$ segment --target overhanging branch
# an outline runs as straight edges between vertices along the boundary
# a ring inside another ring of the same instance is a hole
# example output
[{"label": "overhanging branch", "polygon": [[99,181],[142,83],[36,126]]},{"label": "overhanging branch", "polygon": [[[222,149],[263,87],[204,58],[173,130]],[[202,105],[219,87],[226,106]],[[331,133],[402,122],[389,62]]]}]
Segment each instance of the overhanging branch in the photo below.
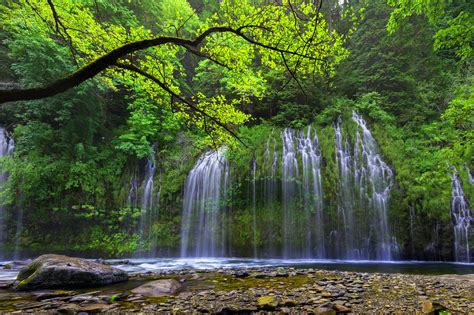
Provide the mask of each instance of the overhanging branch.
[{"label": "overhanging branch", "polygon": [[193,40],[186,39],[175,37],[159,37],[152,39],[138,41],[126,44],[102,56],[65,77],[49,84],[31,88],[11,89],[0,89],[0,103],[40,99],[50,97],[66,91],[77,86],[83,82],[94,77],[109,67],[114,66],[120,58],[124,57],[131,53],[143,50],[152,47],[168,44],[181,46],[188,50],[194,47],[198,47],[209,35],[217,33],[232,33],[252,44],[273,51],[301,57],[313,60],[322,60],[312,55],[308,55],[293,51],[283,49],[259,42],[243,33],[243,29],[254,28],[263,28],[260,26],[247,25],[236,29],[223,26],[209,28]]},{"label": "overhanging branch", "polygon": [[172,98],[174,98],[178,100],[187,106],[194,111],[208,118],[226,131],[245,146],[246,145],[234,132],[218,119],[199,108],[195,105],[183,97],[176,93],[163,82],[154,76],[143,70],[131,64],[127,64],[117,63],[115,66],[119,68],[131,71],[143,76],[152,81],[162,88],[165,91],[170,94]]}]

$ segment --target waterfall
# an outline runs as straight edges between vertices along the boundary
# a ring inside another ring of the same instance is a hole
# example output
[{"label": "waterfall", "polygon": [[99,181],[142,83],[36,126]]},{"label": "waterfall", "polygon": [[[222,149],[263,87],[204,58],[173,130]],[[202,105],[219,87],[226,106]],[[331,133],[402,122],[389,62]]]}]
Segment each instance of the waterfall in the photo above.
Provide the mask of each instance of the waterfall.
[{"label": "waterfall", "polygon": [[282,158],[282,190],[283,212],[283,258],[325,258],[324,220],[323,213],[323,196],[321,178],[321,156],[319,148],[319,141],[316,133],[309,126],[307,131],[296,131],[287,127],[281,134],[283,147]]},{"label": "waterfall", "polygon": [[[13,153],[15,146],[14,140],[10,138],[4,128],[0,128],[0,158],[10,155]],[[0,248],[2,247],[5,235],[4,236],[5,226],[5,221],[4,223],[6,207],[3,204],[3,197],[4,196],[0,195]],[[7,180],[8,174],[0,169],[0,193],[3,193],[4,186]]]},{"label": "waterfall", "polygon": [[140,201],[141,201],[141,212],[139,228],[139,232],[142,239],[147,239],[151,241],[149,238],[150,232],[150,228],[153,223],[153,210],[154,206],[153,201],[154,179],[155,171],[155,166],[153,158],[148,158],[146,161],[143,186],[143,190]]},{"label": "waterfall", "polygon": [[[351,160],[352,160],[349,143],[347,137],[344,141],[342,129],[342,120],[339,116],[338,122],[334,124],[335,144],[336,155],[335,156],[337,167],[338,165],[340,190],[338,201],[337,210],[342,222],[341,231],[333,234],[338,237],[334,239],[334,246],[336,250],[336,255],[341,259],[341,255],[348,259],[359,259],[359,252],[354,245],[354,233],[353,184],[353,175],[351,169]],[[340,238],[340,234],[344,235],[344,245]]]},{"label": "waterfall", "polygon": [[[279,153],[277,149],[277,141],[274,135],[274,131],[273,129],[270,136],[267,140],[264,156],[265,156],[264,165],[265,176],[264,185],[264,197],[265,218],[272,218],[278,214],[274,211],[280,207],[278,203],[278,190],[279,186],[277,180],[279,164]],[[275,257],[277,254],[277,249],[280,245],[274,240],[278,238],[277,231],[272,224],[272,220],[270,219],[261,226],[262,236],[266,241],[265,254],[266,256]]]},{"label": "waterfall", "polygon": [[202,155],[188,175],[185,186],[183,207],[181,235],[181,257],[212,257],[225,256],[226,252],[225,244],[226,242],[225,201],[229,182],[229,167],[225,156],[226,148],[224,147],[219,150],[208,152]]},{"label": "waterfall", "polygon": [[253,235],[253,257],[256,258],[257,256],[257,237],[256,233],[257,233],[256,211],[256,174],[257,166],[255,158],[253,159],[252,160],[252,171],[253,175],[252,182],[252,215],[253,221],[252,219]]},{"label": "waterfall", "polygon": [[416,217],[415,208],[412,204],[409,205],[410,225],[410,235],[411,253],[412,259],[416,256],[415,247],[415,227],[414,229],[415,221]]},{"label": "waterfall", "polygon": [[469,168],[467,167],[465,167],[466,171],[468,175],[469,183],[472,185],[474,185],[474,174],[473,176]]},{"label": "waterfall", "polygon": [[338,216],[342,225],[333,234],[333,242],[336,256],[342,256],[347,259],[357,260],[362,259],[392,260],[398,245],[396,239],[391,235],[388,223],[388,203],[393,182],[393,173],[389,166],[385,163],[380,155],[377,144],[366,124],[365,120],[354,111],[351,119],[356,123],[355,143],[352,152],[348,136],[344,137],[341,118],[334,125],[336,158],[339,180],[338,207]]},{"label": "waterfall", "polygon": [[296,144],[295,131],[289,128],[285,128],[281,135],[283,145],[282,158],[282,190],[283,224],[283,258],[291,258],[299,255],[299,246],[297,237],[299,230],[297,226],[297,222],[298,216],[294,213],[293,209],[296,205],[297,195],[297,190],[296,179],[299,177],[298,164],[296,153]]},{"label": "waterfall", "polygon": [[[258,163],[256,158],[251,159],[248,186],[248,211],[252,218],[248,227],[249,243],[253,251],[253,257],[265,256],[291,258],[327,258],[392,260],[398,245],[389,228],[388,215],[390,193],[394,180],[392,170],[382,159],[376,142],[362,117],[354,112],[352,118],[354,125],[352,136],[343,131],[341,118],[334,125],[335,160],[337,179],[336,187],[337,201],[334,205],[337,217],[332,216],[331,212],[325,213],[324,195],[322,177],[323,160],[318,135],[311,126],[302,130],[286,128],[279,133],[279,137],[272,132],[265,145],[263,163]],[[182,218],[181,243],[181,257],[215,257],[229,254],[230,235],[227,235],[226,214],[227,188],[229,184],[229,169],[224,149],[203,154],[189,173],[185,185]],[[264,240],[265,246],[259,254],[258,239]],[[275,223],[276,218],[281,221],[281,226]],[[260,210],[257,223],[257,204]],[[259,189],[259,184],[263,184],[263,189]],[[336,226],[331,232],[330,226]]]},{"label": "waterfall", "polygon": [[315,132],[313,137],[311,134],[312,129],[309,126],[306,134],[301,130],[298,135],[298,150],[302,163],[303,192],[305,224],[304,229],[304,240],[302,256],[309,258],[313,257],[320,258],[325,258],[325,252],[324,224],[323,211],[323,195],[321,177],[321,154],[319,148],[319,140]]},{"label": "waterfall", "polygon": [[[373,235],[373,240],[370,241],[375,242],[376,260],[392,260],[392,253],[396,248],[396,241],[391,235],[388,225],[388,203],[393,182],[393,172],[382,159],[379,153],[377,144],[366,124],[363,118],[354,111],[352,120],[358,125],[354,164],[355,172],[355,179],[360,183],[360,187],[366,186],[365,191],[363,187],[360,191],[365,193],[369,200],[369,207],[372,213],[369,213]],[[361,129],[362,137],[358,136]],[[363,151],[358,151],[360,147]]]},{"label": "waterfall", "polygon": [[142,213],[151,210],[153,206],[153,194],[154,182],[155,168],[154,161],[150,158],[148,158],[146,163],[145,172],[143,194],[141,200],[141,205]]},{"label": "waterfall", "polygon": [[453,168],[451,179],[452,188],[451,215],[453,220],[455,241],[454,245],[455,255],[455,260],[461,262],[471,262],[471,250],[469,242],[469,238],[473,232],[472,229],[471,224],[474,220],[467,200],[464,194],[459,177],[455,168]]}]

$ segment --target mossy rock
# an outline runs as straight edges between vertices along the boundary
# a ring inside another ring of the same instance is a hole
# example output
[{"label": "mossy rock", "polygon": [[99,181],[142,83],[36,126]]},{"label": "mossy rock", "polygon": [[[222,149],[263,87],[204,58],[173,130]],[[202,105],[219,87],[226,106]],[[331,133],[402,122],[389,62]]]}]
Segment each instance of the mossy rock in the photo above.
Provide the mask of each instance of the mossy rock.
[{"label": "mossy rock", "polygon": [[126,272],[116,268],[79,258],[49,254],[40,256],[24,268],[20,270],[14,288],[18,290],[46,289],[51,288],[66,288],[89,287],[100,286],[129,280]]}]

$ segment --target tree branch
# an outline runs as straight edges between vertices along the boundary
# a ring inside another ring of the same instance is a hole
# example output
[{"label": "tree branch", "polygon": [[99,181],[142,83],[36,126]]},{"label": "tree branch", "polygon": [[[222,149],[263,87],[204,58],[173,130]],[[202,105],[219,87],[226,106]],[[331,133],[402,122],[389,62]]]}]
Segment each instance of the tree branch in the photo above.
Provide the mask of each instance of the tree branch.
[{"label": "tree branch", "polygon": [[251,44],[274,51],[302,57],[312,60],[322,60],[311,55],[307,55],[294,51],[290,51],[259,42],[244,34],[242,31],[248,28],[261,28],[261,26],[246,25],[236,29],[223,26],[209,28],[193,40],[174,37],[163,36],[152,39],[138,41],[126,44],[102,56],[67,76],[51,83],[37,87],[17,89],[4,89],[0,90],[0,104],[11,101],[34,100],[50,97],[66,91],[77,86],[83,82],[94,77],[109,67],[114,66],[119,59],[131,53],[149,48],[167,44],[171,44],[181,46],[189,50],[189,47],[197,47],[209,36],[216,33],[232,33],[240,37]]},{"label": "tree branch", "polygon": [[147,78],[155,83],[168,93],[172,96],[171,97],[176,99],[183,103],[191,109],[210,119],[220,127],[227,131],[231,135],[245,146],[247,146],[234,132],[216,118],[206,112],[190,102],[183,97],[173,91],[163,82],[154,76],[139,68],[131,64],[127,64],[117,63],[115,66],[119,68],[131,71],[136,73]]}]

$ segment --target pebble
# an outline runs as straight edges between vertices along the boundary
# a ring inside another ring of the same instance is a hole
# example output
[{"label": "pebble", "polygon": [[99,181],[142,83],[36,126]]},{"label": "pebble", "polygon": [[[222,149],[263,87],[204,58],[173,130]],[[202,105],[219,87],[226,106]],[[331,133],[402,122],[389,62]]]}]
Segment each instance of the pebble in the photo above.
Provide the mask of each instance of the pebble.
[{"label": "pebble", "polygon": [[[327,315],[339,313],[352,313],[356,314],[383,313],[403,314],[410,313],[427,313],[446,310],[452,313],[467,313],[474,308],[474,281],[464,281],[470,277],[445,277],[392,274],[365,273],[304,269],[262,267],[264,268],[201,270],[166,270],[155,273],[134,274],[131,280],[143,283],[152,280],[171,278],[183,279],[183,290],[173,296],[160,300],[147,299],[140,295],[131,294],[125,285],[122,291],[113,291],[120,286],[106,287],[100,291],[91,292],[59,291],[40,291],[27,293],[17,296],[9,288],[0,290],[0,312],[7,311],[13,313],[19,311],[65,313],[121,312],[166,313],[217,313],[222,314],[239,313],[248,313],[265,314],[269,311],[282,314],[292,314],[309,313]],[[18,303],[2,309],[2,301],[18,299]]]}]

